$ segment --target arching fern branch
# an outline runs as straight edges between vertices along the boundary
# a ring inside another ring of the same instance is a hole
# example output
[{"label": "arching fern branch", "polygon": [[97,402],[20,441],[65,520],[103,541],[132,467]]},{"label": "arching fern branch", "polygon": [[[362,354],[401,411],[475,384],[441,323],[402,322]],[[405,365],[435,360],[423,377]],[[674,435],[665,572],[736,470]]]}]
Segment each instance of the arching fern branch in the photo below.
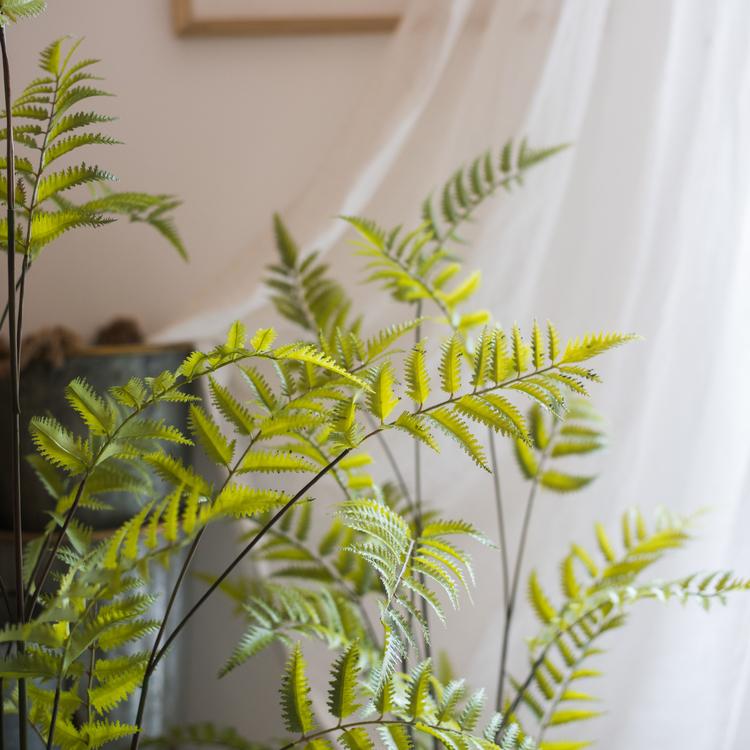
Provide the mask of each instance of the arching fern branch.
[{"label": "arching fern branch", "polygon": [[229,589],[245,614],[249,626],[218,675],[224,676],[276,642],[290,648],[296,638],[302,636],[322,641],[331,649],[347,648],[354,643],[359,643],[363,661],[369,667],[374,665],[380,648],[376,634],[370,632],[364,613],[350,598],[326,587],[316,589],[255,579],[244,581],[242,586]]},{"label": "arching fern branch", "polygon": [[315,251],[301,257],[297,244],[279,215],[275,214],[273,219],[276,244],[280,262],[269,267],[270,275],[265,284],[273,291],[271,299],[279,313],[314,337],[320,333],[329,340],[337,329],[345,336],[358,333],[361,327],[361,317],[350,322],[351,301],[342,286],[328,276],[328,266],[318,260],[318,255]]},{"label": "arching fern branch", "polygon": [[[110,94],[94,85],[100,79],[90,71],[98,60],[75,58],[81,39],[65,49],[67,39],[57,39],[41,52],[39,65],[42,75],[31,82],[13,104],[13,141],[27,152],[15,155],[15,167],[19,177],[12,188],[15,193],[19,220],[23,222],[15,238],[16,250],[24,255],[24,263],[17,285],[20,290],[19,309],[22,309],[26,276],[30,266],[45,246],[73,229],[101,227],[121,216],[150,225],[166,239],[182,257],[186,257],[185,246],[173,222],[172,213],[181,203],[172,196],[133,192],[115,192],[105,186],[116,179],[108,170],[82,162],[69,163],[79,150],[90,146],[117,145],[119,141],[99,131],[98,127],[115,119],[81,108],[81,104]],[[80,186],[92,191],[100,188],[102,195],[80,201],[68,197]],[[7,250],[8,242],[7,219],[0,222],[0,246]],[[3,176],[0,180],[0,199],[7,203],[9,187]],[[0,131],[0,141],[8,138],[7,128]],[[1,326],[7,314],[7,308],[0,319]]]},{"label": "arching fern branch", "polygon": [[671,551],[682,547],[689,539],[686,532],[689,521],[661,514],[650,531],[639,511],[631,511],[622,516],[622,555],[616,553],[614,544],[601,525],[595,527],[601,562],[583,548],[574,544],[560,566],[564,603],[556,609],[535,573],[531,574],[528,587],[531,604],[543,627],[539,635],[529,642],[532,667],[528,677],[521,685],[516,684],[516,696],[507,710],[512,716],[522,702],[529,708],[537,725],[536,735],[541,740],[548,728],[593,719],[600,713],[590,708],[594,699],[589,691],[574,689],[573,684],[598,676],[598,672],[585,667],[584,662],[598,654],[594,642],[607,633],[625,625],[628,609],[637,602],[645,600],[667,601],[673,599],[683,602],[695,600],[708,609],[712,602],[724,603],[729,593],[750,589],[750,582],[724,572],[700,576],[694,575],[670,581],[642,581],[642,573]]},{"label": "arching fern branch", "polygon": [[[34,258],[44,246],[65,232],[80,226],[97,226],[112,220],[113,215],[124,215],[149,223],[167,239],[184,258],[185,248],[168,215],[179,203],[173,197],[136,193],[106,192],[104,197],[77,203],[66,197],[68,191],[77,187],[102,185],[115,179],[111,173],[98,167],[80,163],[53,171],[62,159],[87,146],[119,144],[113,137],[88,129],[109,122],[115,118],[80,109],[81,102],[110,95],[92,84],[101,79],[90,71],[98,61],[93,59],[74,59],[81,40],[76,41],[65,50],[66,39],[62,38],[51,43],[40,55],[41,77],[34,80],[14,103],[12,112],[18,125],[14,126],[13,139],[28,150],[29,156],[16,156],[16,168],[21,177],[16,186],[21,212],[26,221],[24,235],[18,244],[18,250]],[[7,244],[7,227],[3,222],[0,226],[0,243]],[[7,195],[8,186],[3,182],[1,186],[3,198]],[[5,140],[8,134],[2,129],[0,139]]]},{"label": "arching fern branch", "polygon": [[448,324],[463,334],[490,321],[490,314],[483,309],[460,313],[458,308],[472,297],[479,287],[482,275],[476,271],[456,281],[462,269],[462,259],[446,249],[446,244],[460,241],[457,232],[459,226],[470,220],[478,207],[502,188],[510,190],[516,184],[520,185],[528,169],[565,149],[566,145],[537,149],[530,148],[524,140],[517,147],[509,140],[496,157],[489,151],[476,158],[468,169],[459,169],[441,188],[438,212],[431,197],[424,201],[422,211],[423,224],[409,232],[399,227],[391,231],[384,230],[371,220],[358,217],[344,217],[360,235],[360,251],[368,260],[371,273],[367,280],[380,282],[397,301],[414,303],[426,299],[432,301],[441,312]]},{"label": "arching fern branch", "polygon": [[[383,377],[382,368],[389,367],[387,362],[370,378],[371,392],[364,405],[357,398],[339,412],[338,433],[342,445],[356,446],[358,432],[352,421],[357,410],[366,407],[384,429],[401,429],[436,450],[437,444],[432,430],[437,429],[456,441],[478,466],[488,470],[487,460],[481,444],[472,429],[473,423],[528,443],[530,439],[525,423],[516,406],[498,391],[523,394],[547,410],[560,414],[564,407],[567,393],[585,391],[584,380],[598,379],[592,370],[579,367],[579,363],[633,339],[631,334],[598,334],[572,340],[561,350],[556,332],[546,349],[539,348],[536,325],[528,344],[516,326],[509,335],[499,328],[483,330],[481,352],[468,361],[457,335],[443,343],[439,369],[439,381],[443,398],[429,405],[425,403],[432,393],[432,380],[427,369],[423,349],[420,344],[405,361],[406,394],[420,405],[412,411],[404,411],[394,421],[390,418],[398,402],[392,377]],[[463,385],[468,374],[469,385]]]},{"label": "arching fern branch", "polygon": [[400,650],[405,651],[408,646],[416,647],[411,623],[418,622],[424,637],[430,639],[427,624],[420,610],[415,606],[414,597],[427,602],[443,623],[445,617],[437,590],[457,608],[461,588],[469,594],[474,581],[471,557],[452,540],[458,537],[469,537],[487,544],[487,539],[469,523],[436,518],[417,529],[407,524],[403,517],[381,502],[369,498],[341,504],[339,514],[345,525],[359,534],[345,549],[364,559],[379,575],[384,591],[384,598],[378,603],[383,624],[389,627],[393,638],[401,641]]},{"label": "arching fern branch", "polygon": [[568,148],[568,144],[539,148],[530,148],[524,138],[517,145],[511,140],[507,141],[497,155],[488,150],[473,160],[468,168],[459,168],[439,191],[439,204],[430,196],[423,202],[422,217],[426,228],[436,245],[441,246],[450,241],[461,241],[456,232],[461,225],[471,220],[477,209],[502,189],[509,191],[515,186],[520,186],[529,169]]}]

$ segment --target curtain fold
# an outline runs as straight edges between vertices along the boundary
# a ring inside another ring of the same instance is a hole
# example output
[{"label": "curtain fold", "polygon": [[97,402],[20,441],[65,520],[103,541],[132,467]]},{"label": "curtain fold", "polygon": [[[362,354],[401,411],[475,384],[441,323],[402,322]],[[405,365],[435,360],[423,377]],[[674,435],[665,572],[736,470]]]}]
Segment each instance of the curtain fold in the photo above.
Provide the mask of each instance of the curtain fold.
[{"label": "curtain fold", "polygon": [[[745,539],[750,520],[750,391],[745,384],[750,367],[750,4],[743,0],[708,3],[698,0],[520,0],[413,0],[393,41],[387,63],[372,83],[333,153],[325,155],[317,178],[290,201],[284,216],[303,245],[333,253],[344,277],[357,278],[342,241],[344,226],[330,217],[344,213],[365,214],[390,225],[417,218],[420,199],[459,164],[512,135],[527,135],[532,145],[571,141],[570,150],[537,170],[522,190],[484,208],[466,250],[467,264],[484,269],[483,300],[504,324],[550,318],[569,334],[600,327],[639,331],[645,340],[609,356],[602,368],[606,383],[593,394],[613,436],[598,480],[577,499],[542,497],[530,546],[530,559],[551,587],[570,539],[590,545],[593,519],[614,527],[625,507],[666,505],[683,514],[710,507],[696,528],[697,543],[674,561],[674,571],[729,566],[750,575],[750,549]],[[638,748],[750,748],[750,719],[744,713],[750,680],[750,604],[740,595],[726,609],[712,614],[644,605],[612,652],[601,659],[609,678],[593,689],[602,692],[608,713],[574,736],[599,738],[607,750]],[[437,643],[450,644],[459,671],[490,690],[494,687],[500,626],[495,553],[478,555],[479,596],[473,612],[451,619],[451,637],[437,633]],[[261,287],[245,292],[245,281],[272,257],[270,231],[253,239],[249,251],[216,276],[243,280],[215,305],[215,287],[208,284],[197,315],[171,326],[159,338],[213,339],[236,317],[266,323],[270,313]],[[490,482],[451,451],[441,455],[441,472],[429,472],[425,495],[437,505],[494,530]],[[512,523],[519,523],[525,490],[504,454],[503,487]],[[393,314],[371,288],[356,292],[373,328]],[[520,617],[512,669],[525,665],[521,635],[531,633],[532,620]],[[459,480],[460,493],[445,478]]]}]

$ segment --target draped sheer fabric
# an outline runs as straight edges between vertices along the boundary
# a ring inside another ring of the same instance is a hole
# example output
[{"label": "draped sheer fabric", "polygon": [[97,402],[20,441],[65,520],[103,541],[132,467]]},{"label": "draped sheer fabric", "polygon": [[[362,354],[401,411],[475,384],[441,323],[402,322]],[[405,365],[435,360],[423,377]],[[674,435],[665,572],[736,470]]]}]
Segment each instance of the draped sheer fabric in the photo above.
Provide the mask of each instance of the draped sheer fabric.
[{"label": "draped sheer fabric", "polygon": [[[356,278],[335,214],[365,214],[390,225],[415,219],[421,198],[458,164],[515,134],[525,135],[533,145],[570,142],[573,148],[536,171],[521,191],[486,206],[473,230],[466,264],[484,269],[483,300],[504,324],[551,318],[566,335],[601,328],[639,332],[645,340],[611,355],[600,367],[606,381],[593,396],[606,419],[612,445],[598,463],[602,476],[578,498],[543,497],[538,507],[528,560],[551,587],[556,583],[556,565],[572,539],[590,544],[595,518],[614,528],[624,507],[666,505],[684,514],[708,507],[698,526],[696,543],[663,572],[729,567],[750,575],[750,390],[745,383],[750,366],[750,4],[743,0],[708,3],[698,0],[413,0],[376,79],[368,86],[334,153],[325,154],[315,180],[292,199],[283,214],[304,247],[317,248],[341,262],[341,274]],[[697,610],[643,604],[626,632],[609,640],[618,647],[600,659],[607,677],[590,689],[605,698],[606,714],[575,735],[598,738],[608,750],[639,748],[749,748],[750,602],[741,596],[709,617]],[[160,336],[212,340],[235,318],[261,324],[273,317],[260,282],[260,269],[272,256],[270,232],[250,242],[251,252],[221,270],[222,302],[216,303],[218,286],[208,285],[195,317],[177,323]],[[474,607],[452,618],[450,636],[437,632],[438,645],[449,645],[457,670],[493,694],[501,623],[497,552],[478,553],[479,588]],[[494,529],[490,478],[472,469],[464,457],[446,448],[438,471],[429,471],[424,495],[438,506]],[[519,523],[525,493],[506,453],[501,484],[512,525]],[[373,328],[390,317],[376,289],[361,287],[356,296]],[[534,626],[530,615],[518,618],[512,670],[525,667],[522,637]],[[226,290],[227,279],[242,279],[235,290]],[[248,295],[247,277],[259,280]]]}]

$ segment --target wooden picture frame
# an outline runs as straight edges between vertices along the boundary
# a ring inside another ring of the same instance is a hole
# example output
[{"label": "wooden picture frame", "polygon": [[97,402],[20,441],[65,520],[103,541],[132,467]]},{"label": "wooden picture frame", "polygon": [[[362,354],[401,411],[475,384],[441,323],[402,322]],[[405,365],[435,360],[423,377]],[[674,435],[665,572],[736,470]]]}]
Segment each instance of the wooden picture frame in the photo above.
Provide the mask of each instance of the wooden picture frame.
[{"label": "wooden picture frame", "polygon": [[405,4],[405,0],[322,0],[314,10],[315,0],[249,0],[254,9],[246,13],[238,12],[210,14],[198,12],[193,0],[171,0],[174,29],[179,36],[222,36],[359,33],[389,32],[395,29],[401,18],[400,10]]}]

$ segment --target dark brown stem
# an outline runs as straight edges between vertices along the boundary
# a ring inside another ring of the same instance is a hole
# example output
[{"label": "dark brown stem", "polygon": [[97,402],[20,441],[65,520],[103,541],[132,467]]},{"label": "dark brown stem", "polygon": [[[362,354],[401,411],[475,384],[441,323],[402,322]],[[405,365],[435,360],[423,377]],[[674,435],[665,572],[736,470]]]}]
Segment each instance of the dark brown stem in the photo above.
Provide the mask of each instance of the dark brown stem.
[{"label": "dark brown stem", "polygon": [[13,610],[8,591],[2,577],[0,577],[0,593],[2,597],[7,613],[8,617],[8,622],[12,622],[14,617]]},{"label": "dark brown stem", "polygon": [[223,582],[247,555],[264,537],[268,532],[296,503],[310,489],[347,455],[352,451],[349,447],[337,455],[329,464],[324,467],[276,513],[271,518],[213,582],[196,603],[185,615],[172,632],[158,653],[154,661],[153,668],[155,668],[179,633]]},{"label": "dark brown stem", "polygon": [[[0,330],[1,332],[9,313],[9,304],[7,300],[2,313],[0,316]],[[20,290],[21,279],[19,278],[16,282],[15,287],[17,291]]]},{"label": "dark brown stem", "polygon": [[61,675],[57,681],[54,695],[49,732],[46,744],[46,750],[52,750],[55,729],[61,696],[62,680]]},{"label": "dark brown stem", "polygon": [[28,248],[24,254],[18,288],[17,320],[16,343],[19,360],[20,363],[22,344],[23,316],[25,293],[25,281],[30,262]]},{"label": "dark brown stem", "polygon": [[[88,473],[83,476],[80,482],[73,502],[66,515],[60,528],[45,565],[40,579],[33,592],[28,591],[29,601],[28,612],[32,614],[44,585],[53,565],[60,547],[80,502],[86,482],[88,477]],[[33,578],[29,580],[29,590],[34,583]],[[43,550],[40,550],[40,560]]]},{"label": "dark brown stem", "polygon": [[[16,280],[15,257],[16,248],[15,195],[15,167],[10,70],[4,26],[0,31],[0,51],[2,56],[6,125],[7,237],[7,276],[9,323],[11,410],[11,445],[10,449],[11,501],[13,512],[14,550],[17,620],[21,623],[25,622],[25,606],[24,597],[22,515],[20,475],[20,378],[17,341]],[[19,723],[19,750],[27,750],[27,721],[28,715],[25,680],[18,680]],[[19,652],[23,652],[23,643],[17,645]]]},{"label": "dark brown stem", "polygon": [[172,589],[163,618],[148,660],[141,689],[135,723],[139,728],[133,735],[131,741],[131,749],[137,750],[140,739],[140,729],[145,711],[150,679],[155,667],[159,646],[164,635],[169,617],[173,608],[180,588],[189,568],[191,562],[196,552],[206,527],[199,531],[189,549],[185,560],[179,572],[178,577]]}]

